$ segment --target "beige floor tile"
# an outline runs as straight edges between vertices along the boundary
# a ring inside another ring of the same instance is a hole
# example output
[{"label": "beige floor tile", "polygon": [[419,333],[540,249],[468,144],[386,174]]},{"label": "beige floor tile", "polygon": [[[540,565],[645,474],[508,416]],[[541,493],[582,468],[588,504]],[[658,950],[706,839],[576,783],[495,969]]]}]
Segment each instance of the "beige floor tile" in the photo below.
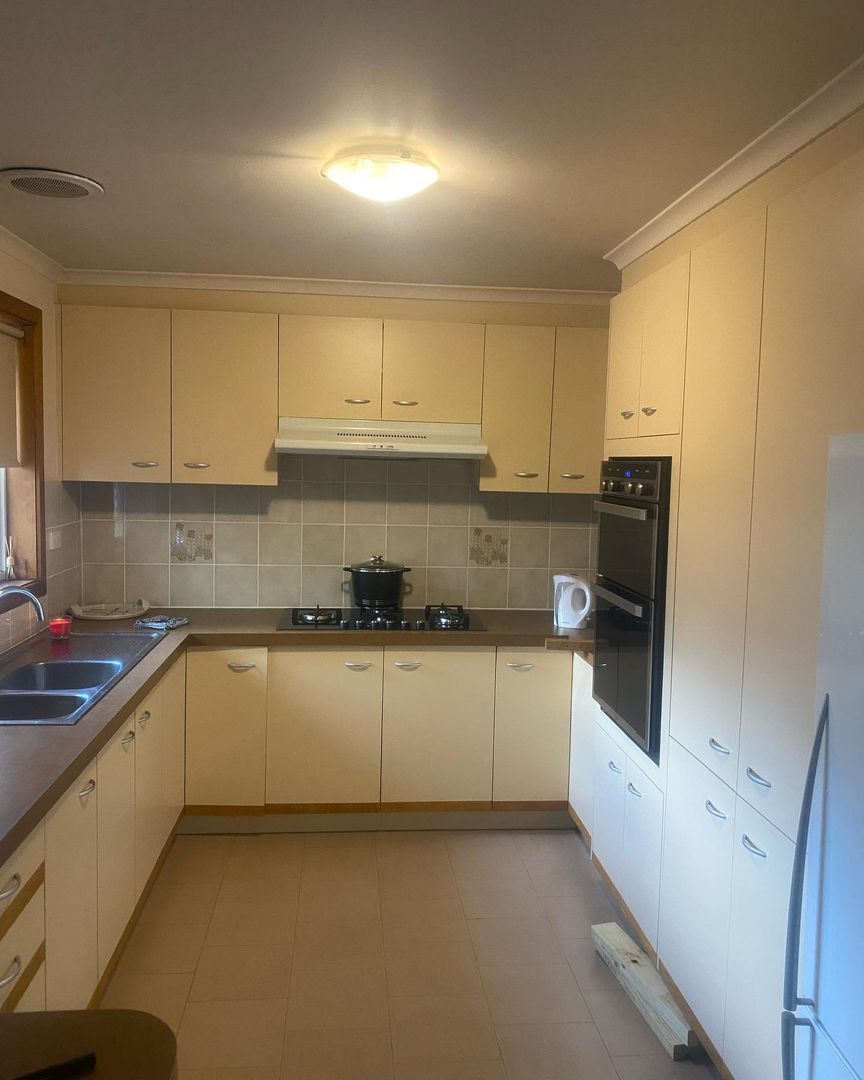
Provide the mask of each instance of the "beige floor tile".
[{"label": "beige floor tile", "polygon": [[181,1070],[187,1068],[209,1069],[255,1067],[278,1067],[281,1061],[286,1002],[274,1000],[207,1002],[188,1002],[178,1034],[178,1063]]},{"label": "beige floor tile", "polygon": [[180,1024],[192,979],[191,973],[168,974],[153,974],[117,971],[100,1003],[100,1008],[113,1009],[133,1009],[150,1013],[160,1018],[176,1032]]},{"label": "beige floor tile", "polygon": [[410,867],[394,865],[390,863],[380,865],[378,875],[379,886],[383,890],[401,890],[408,882],[415,893],[430,896],[445,896],[455,894],[457,883],[449,862],[436,865],[427,865],[416,864]]},{"label": "beige floor tile", "polygon": [[157,922],[141,921],[135,928],[120,960],[119,969],[125,972],[142,972],[160,974],[191,973],[195,970],[208,928],[204,923],[163,925]]},{"label": "beige floor tile", "polygon": [[189,995],[191,1001],[210,1001],[288,999],[291,973],[291,948],[269,945],[244,945],[236,946],[204,945]]},{"label": "beige floor tile", "polygon": [[321,1030],[371,1028],[387,1027],[386,981],[383,972],[365,970],[346,965],[342,969],[326,968],[294,972],[292,977],[287,1020],[287,1031],[314,1029]]},{"label": "beige floor tile", "polygon": [[471,919],[467,922],[479,964],[535,963],[551,963],[564,962],[564,955],[547,919],[542,915],[538,917],[527,916],[523,917]]},{"label": "beige floor tile", "polygon": [[685,1062],[674,1062],[665,1053],[656,1055],[627,1057],[613,1057],[613,1063],[621,1080],[709,1080],[716,1075],[707,1066]]},{"label": "beige floor tile", "polygon": [[298,902],[300,882],[300,871],[287,870],[281,873],[262,875],[249,874],[230,878],[226,875],[219,889],[218,900],[226,903],[249,902],[290,901],[296,906]]},{"label": "beige floor tile", "polygon": [[389,1029],[316,1030],[287,1031],[283,1056],[282,1080],[389,1080],[393,1074]]},{"label": "beige floor tile", "polygon": [[206,938],[207,945],[291,945],[293,941],[297,907],[292,901],[239,901],[227,903],[221,901],[216,904]]},{"label": "beige floor tile", "polygon": [[561,947],[581,990],[616,990],[621,988],[617,979],[606,964],[599,956],[590,937],[585,937],[571,940],[561,940]]},{"label": "beige floor tile", "polygon": [[566,897],[580,894],[597,886],[599,881],[596,872],[590,864],[576,856],[572,858],[558,857],[525,860],[533,884],[540,897]]},{"label": "beige floor tile", "polygon": [[400,831],[394,830],[376,832],[375,837],[379,860],[388,852],[396,852],[402,850],[439,850],[443,847],[446,852],[446,834],[438,830],[408,830]]},{"label": "beige floor tile", "polygon": [[304,850],[302,837],[277,835],[269,836],[238,837],[229,857],[224,872],[221,899],[237,899],[244,898],[267,899],[295,899],[298,892]]},{"label": "beige floor tile", "polygon": [[576,829],[564,829],[562,830],[514,831],[511,836],[516,847],[523,859],[547,858],[561,856],[581,856],[590,860],[586,846]]},{"label": "beige floor tile", "polygon": [[294,947],[294,971],[335,967],[354,966],[383,972],[384,956],[381,921],[377,918],[351,918],[348,912],[336,920],[302,920],[297,923]]},{"label": "beige floor tile", "polygon": [[151,892],[140,915],[140,919],[166,924],[188,924],[201,923],[205,925],[209,923],[220,888],[218,882],[200,881],[186,881],[160,875]]},{"label": "beige floor tile", "polygon": [[470,995],[405,997],[390,999],[391,1032],[394,1058],[397,1068],[403,1063],[448,1061],[461,1062],[472,1060],[498,1060],[500,1056],[495,1032],[484,995]]},{"label": "beige floor tile", "polygon": [[604,1080],[618,1080],[614,1067],[597,1030],[593,1023],[555,1024],[499,1025],[497,1031],[509,1080]]},{"label": "beige floor tile", "polygon": [[624,990],[586,991],[584,996],[591,1014],[610,1053],[620,1056],[635,1055],[656,1055],[661,1046],[659,1042]]},{"label": "beige floor tile", "polygon": [[388,991],[391,998],[400,996],[482,994],[482,986],[473,948],[470,941],[402,944],[387,944],[386,949],[386,964]]},{"label": "beige floor tile", "polygon": [[590,937],[592,924],[608,922],[620,922],[619,915],[600,885],[565,896],[543,897],[541,903],[556,934],[562,941],[582,937]]},{"label": "beige floor tile", "polygon": [[229,856],[229,863],[241,859],[248,853],[278,861],[288,865],[302,865],[306,844],[305,833],[265,833],[256,835],[234,836]]},{"label": "beige floor tile", "polygon": [[221,881],[234,838],[229,836],[177,836],[161,872],[161,876],[177,880],[194,881]]},{"label": "beige floor tile", "polygon": [[177,1080],[279,1080],[280,1071],[277,1065],[270,1067],[229,1068],[205,1069],[180,1069]]},{"label": "beige floor tile", "polygon": [[499,879],[524,871],[524,865],[512,837],[504,832],[448,833],[447,842],[454,871],[457,877],[486,875]]},{"label": "beige floor tile", "polygon": [[396,1067],[396,1080],[506,1080],[503,1061],[490,1059],[482,1061],[444,1062],[425,1062],[403,1063]]},{"label": "beige floor tile", "polygon": [[591,1021],[591,1015],[567,963],[553,964],[528,963],[509,965],[484,965],[481,969],[483,984],[494,1022],[498,1024],[547,1023],[561,1023]]},{"label": "beige floor tile", "polygon": [[502,880],[491,879],[487,876],[461,876],[458,881],[459,891],[466,917],[523,916],[543,916],[543,907],[528,874],[523,870],[521,875],[511,875]]},{"label": "beige floor tile", "polygon": [[403,894],[382,890],[382,916],[385,941],[390,944],[404,943],[466,941],[470,940],[468,929],[461,901],[455,896],[431,897],[411,895],[407,897]]},{"label": "beige floor tile", "polygon": [[358,876],[340,873],[316,872],[312,873],[304,870],[301,880],[298,914],[302,921],[322,920],[335,922],[342,918],[352,920],[358,918],[380,918],[380,905],[377,875],[367,877],[365,872]]},{"label": "beige floor tile", "polygon": [[377,862],[376,834],[369,832],[356,832],[354,833],[318,833],[306,835],[303,869],[316,869],[330,872],[367,867]]}]

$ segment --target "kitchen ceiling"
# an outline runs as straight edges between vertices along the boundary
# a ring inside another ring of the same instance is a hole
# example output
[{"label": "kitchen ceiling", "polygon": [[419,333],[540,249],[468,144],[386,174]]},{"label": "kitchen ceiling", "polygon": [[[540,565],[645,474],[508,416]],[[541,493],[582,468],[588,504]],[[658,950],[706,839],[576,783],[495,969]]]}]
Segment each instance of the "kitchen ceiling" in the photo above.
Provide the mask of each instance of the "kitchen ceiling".
[{"label": "kitchen ceiling", "polygon": [[[0,166],[52,166],[94,177],[106,186],[103,197],[78,201],[39,199],[8,190],[0,191],[0,223],[69,268],[312,278],[568,290],[617,289],[619,272],[601,256],[864,53],[864,5],[858,0],[545,0],[423,0],[242,0],[6,0],[2,7],[3,56],[0,68]],[[441,182],[413,199],[390,205],[368,204],[320,178],[321,164],[345,146],[399,139],[429,155],[441,169]]]}]

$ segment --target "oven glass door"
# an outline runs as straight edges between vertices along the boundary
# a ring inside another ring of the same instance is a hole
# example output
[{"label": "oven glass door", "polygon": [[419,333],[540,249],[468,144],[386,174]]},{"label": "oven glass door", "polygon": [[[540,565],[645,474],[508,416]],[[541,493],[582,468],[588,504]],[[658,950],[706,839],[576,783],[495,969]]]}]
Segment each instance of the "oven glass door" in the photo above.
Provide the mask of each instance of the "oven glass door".
[{"label": "oven glass door", "polygon": [[610,586],[616,585],[644,596],[654,597],[658,522],[658,505],[651,503],[641,504],[604,498],[594,504],[599,511],[598,552],[598,573],[603,581]]},{"label": "oven glass door", "polygon": [[593,695],[605,712],[640,746],[648,753],[651,748],[652,654],[653,605],[650,601],[633,599],[618,595],[599,585],[596,590],[595,632],[596,636]]}]

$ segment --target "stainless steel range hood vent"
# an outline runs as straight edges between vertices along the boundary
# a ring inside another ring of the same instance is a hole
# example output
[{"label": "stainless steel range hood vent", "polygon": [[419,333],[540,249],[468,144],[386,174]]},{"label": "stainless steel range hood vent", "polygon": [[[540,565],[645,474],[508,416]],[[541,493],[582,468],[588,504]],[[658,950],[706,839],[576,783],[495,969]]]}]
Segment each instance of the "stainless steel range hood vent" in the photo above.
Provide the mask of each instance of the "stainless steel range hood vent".
[{"label": "stainless steel range hood vent", "polygon": [[367,420],[324,420],[281,416],[275,444],[277,453],[320,454],[350,457],[421,458],[483,459],[488,451],[482,440],[480,425],[441,423],[398,422]]}]

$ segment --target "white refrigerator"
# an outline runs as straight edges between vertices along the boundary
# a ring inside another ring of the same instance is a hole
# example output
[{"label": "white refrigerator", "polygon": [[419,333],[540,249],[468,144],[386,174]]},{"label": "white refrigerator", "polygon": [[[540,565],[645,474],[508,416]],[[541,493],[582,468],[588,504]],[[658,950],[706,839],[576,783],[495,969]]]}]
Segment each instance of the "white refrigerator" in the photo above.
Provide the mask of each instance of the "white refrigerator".
[{"label": "white refrigerator", "polygon": [[864,435],[844,435],[831,440],[822,583],[820,658],[816,709],[819,719],[801,810],[790,901],[782,1025],[784,1080],[864,1080],[864,1011],[861,1004],[864,975]]}]

